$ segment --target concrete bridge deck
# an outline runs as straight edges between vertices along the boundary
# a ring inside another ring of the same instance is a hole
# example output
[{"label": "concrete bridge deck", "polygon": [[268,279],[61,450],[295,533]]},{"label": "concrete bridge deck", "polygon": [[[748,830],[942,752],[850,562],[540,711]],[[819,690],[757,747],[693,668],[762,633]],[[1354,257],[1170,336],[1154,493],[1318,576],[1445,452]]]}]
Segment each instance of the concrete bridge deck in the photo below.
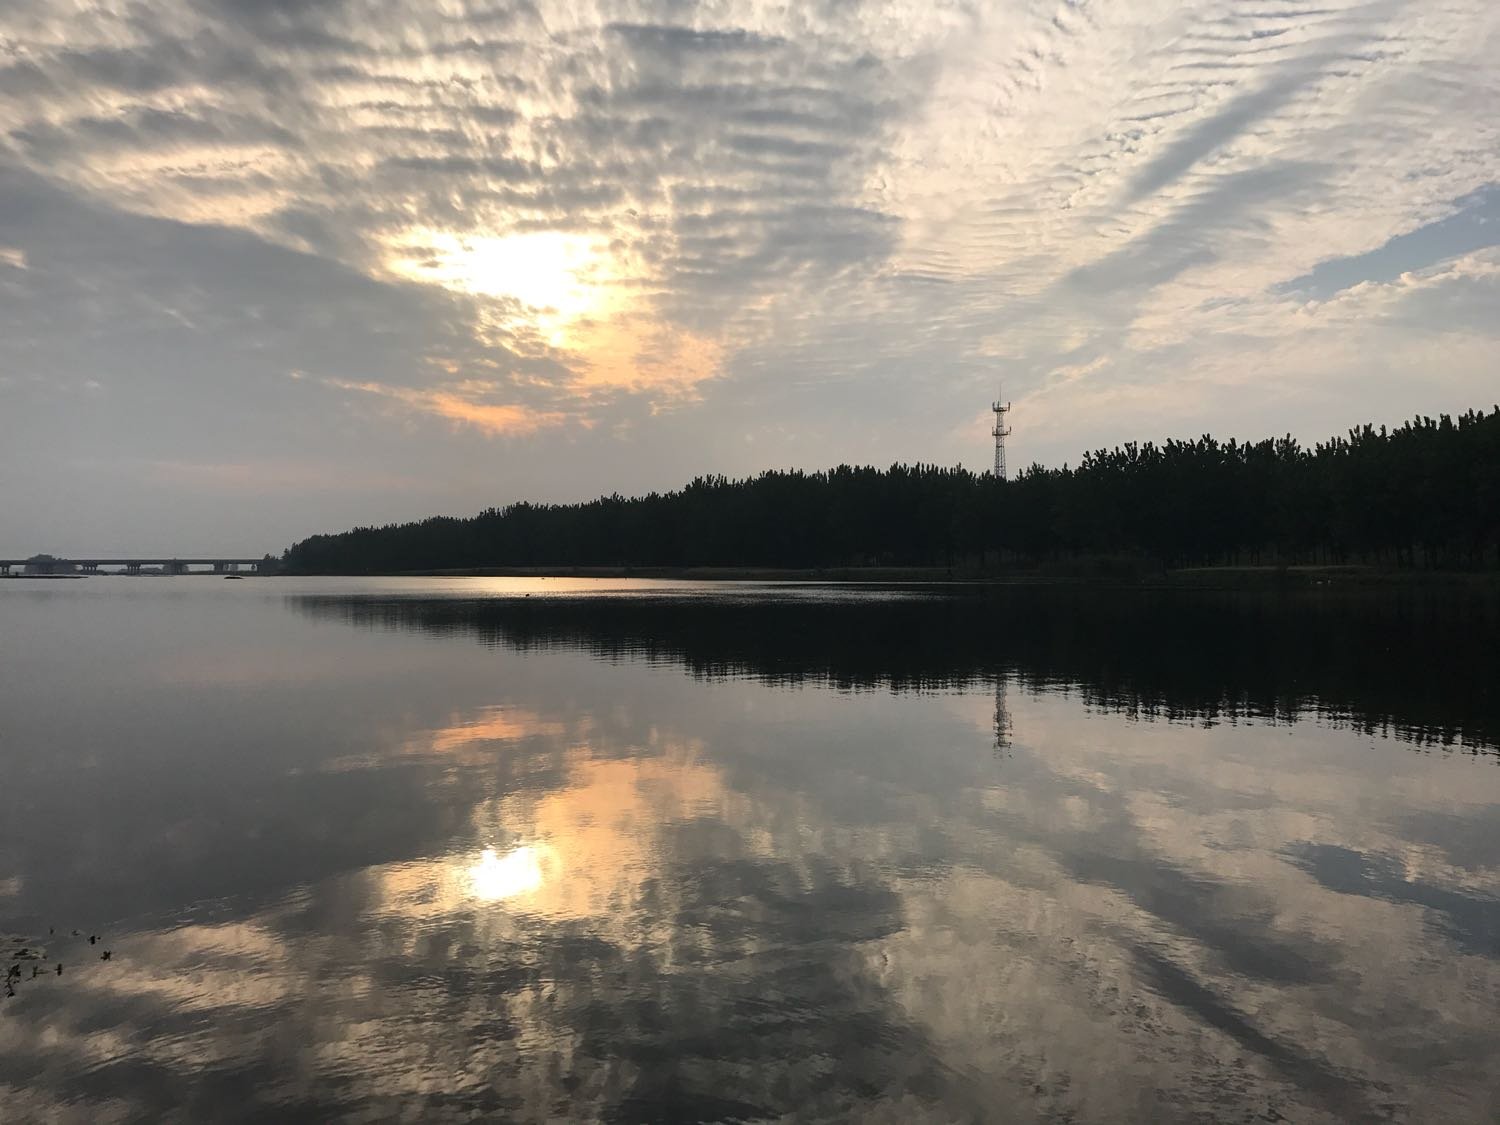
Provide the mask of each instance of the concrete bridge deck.
[{"label": "concrete bridge deck", "polygon": [[197,568],[214,573],[233,573],[242,569],[254,573],[259,573],[265,561],[264,557],[256,558],[216,556],[186,558],[172,557],[127,557],[90,555],[65,558],[0,559],[0,574],[29,573],[38,575],[80,573],[99,573],[102,567],[115,567],[128,574],[139,574],[146,567],[158,567],[168,574],[186,574]]}]

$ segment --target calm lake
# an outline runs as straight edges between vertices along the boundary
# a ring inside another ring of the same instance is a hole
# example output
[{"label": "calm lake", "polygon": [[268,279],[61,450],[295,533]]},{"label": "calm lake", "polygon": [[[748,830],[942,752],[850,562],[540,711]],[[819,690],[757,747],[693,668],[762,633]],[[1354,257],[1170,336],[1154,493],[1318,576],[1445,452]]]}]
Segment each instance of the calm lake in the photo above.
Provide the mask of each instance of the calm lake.
[{"label": "calm lake", "polygon": [[1403,590],[1287,595],[546,580],[224,580],[206,577],[0,581],[0,922],[13,995],[0,1002],[0,1118],[6,1122],[261,1121],[1495,1121],[1500,1104],[1500,612],[1489,597]]}]

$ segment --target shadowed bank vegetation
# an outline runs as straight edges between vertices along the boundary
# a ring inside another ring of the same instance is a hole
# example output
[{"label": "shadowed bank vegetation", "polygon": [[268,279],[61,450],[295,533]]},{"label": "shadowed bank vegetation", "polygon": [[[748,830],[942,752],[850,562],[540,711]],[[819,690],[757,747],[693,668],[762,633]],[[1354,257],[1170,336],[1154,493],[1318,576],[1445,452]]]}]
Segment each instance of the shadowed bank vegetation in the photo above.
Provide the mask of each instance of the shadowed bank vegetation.
[{"label": "shadowed bank vegetation", "polygon": [[894,465],[887,470],[841,466],[828,472],[769,471],[745,481],[703,476],[679,491],[628,498],[616,495],[571,505],[514,504],[466,518],[435,517],[419,522],[309,537],[288,550],[284,564],[293,572],[350,574],[518,566],[758,567],[959,566],[981,570],[1117,556],[1164,567],[1359,563],[1402,568],[1482,569],[1500,564],[1500,406],[1488,412],[1417,419],[1393,430],[1365,426],[1307,449],[1290,436],[1245,444],[1208,437],[1091,451],[1077,467],[1029,467],[1014,481],[933,465]]}]

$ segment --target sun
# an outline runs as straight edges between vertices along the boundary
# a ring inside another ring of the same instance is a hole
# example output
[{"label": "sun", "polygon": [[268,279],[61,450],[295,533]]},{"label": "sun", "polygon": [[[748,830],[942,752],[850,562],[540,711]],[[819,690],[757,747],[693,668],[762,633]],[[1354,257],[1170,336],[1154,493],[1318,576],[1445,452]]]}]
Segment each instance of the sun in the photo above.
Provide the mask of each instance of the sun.
[{"label": "sun", "polygon": [[605,303],[604,283],[608,280],[607,260],[596,241],[586,236],[563,231],[537,231],[498,236],[472,236],[441,232],[421,232],[400,243],[392,268],[405,277],[480,296],[520,301],[540,319],[569,322],[597,314]]}]

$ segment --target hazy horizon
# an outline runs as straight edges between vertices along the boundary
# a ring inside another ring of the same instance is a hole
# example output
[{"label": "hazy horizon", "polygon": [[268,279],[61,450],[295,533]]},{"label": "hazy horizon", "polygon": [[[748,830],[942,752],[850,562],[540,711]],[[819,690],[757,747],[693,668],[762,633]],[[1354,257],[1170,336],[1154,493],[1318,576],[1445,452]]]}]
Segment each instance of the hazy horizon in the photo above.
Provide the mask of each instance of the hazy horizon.
[{"label": "hazy horizon", "polygon": [[505,505],[677,488],[697,475],[917,461],[987,467],[989,406],[1001,380],[1014,408],[1010,465],[1075,463],[1086,449],[1174,437],[1323,439],[1349,428],[1494,405],[1500,346],[1500,13],[1478,0],[1448,2],[1097,4],[1074,0],[933,4],[454,3],[440,9],[389,0],[174,0],[151,7],[15,0],[0,22],[0,555],[275,553],[309,534]]}]

